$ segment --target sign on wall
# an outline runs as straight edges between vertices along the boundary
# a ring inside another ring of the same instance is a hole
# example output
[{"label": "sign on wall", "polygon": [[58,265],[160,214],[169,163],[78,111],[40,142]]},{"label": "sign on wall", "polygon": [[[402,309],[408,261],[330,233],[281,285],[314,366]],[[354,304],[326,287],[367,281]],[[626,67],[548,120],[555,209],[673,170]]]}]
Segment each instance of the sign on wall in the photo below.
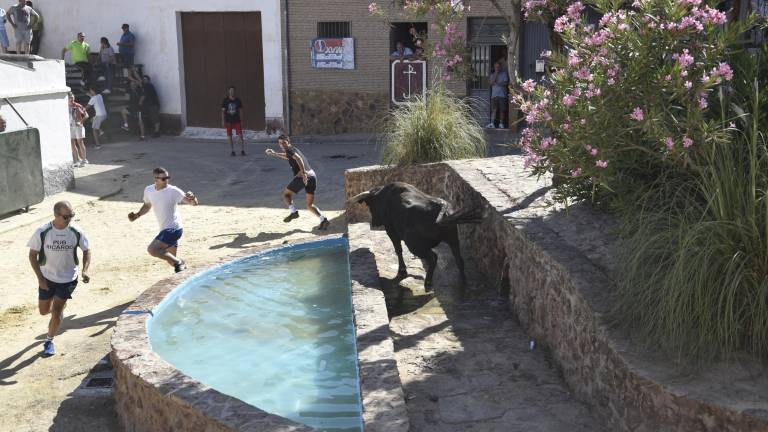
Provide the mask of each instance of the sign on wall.
[{"label": "sign on wall", "polygon": [[354,69],[354,42],[353,38],[318,38],[311,41],[311,59],[313,68],[324,69]]},{"label": "sign on wall", "polygon": [[408,61],[394,60],[391,65],[391,102],[398,105],[410,102],[413,97],[418,96],[424,96],[426,88],[426,61]]}]

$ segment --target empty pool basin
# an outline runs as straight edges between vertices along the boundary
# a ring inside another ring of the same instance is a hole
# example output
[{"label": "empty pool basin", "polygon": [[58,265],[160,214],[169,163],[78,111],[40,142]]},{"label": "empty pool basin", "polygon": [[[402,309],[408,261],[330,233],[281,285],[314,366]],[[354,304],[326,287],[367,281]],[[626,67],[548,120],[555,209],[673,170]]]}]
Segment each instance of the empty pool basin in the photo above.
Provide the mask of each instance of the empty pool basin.
[{"label": "empty pool basin", "polygon": [[322,431],[362,431],[361,401],[350,281],[349,250],[346,238],[339,237],[273,249],[235,260],[200,273],[182,283],[156,306],[146,324],[152,349],[162,358],[184,374],[224,394],[234,397],[263,410]]}]

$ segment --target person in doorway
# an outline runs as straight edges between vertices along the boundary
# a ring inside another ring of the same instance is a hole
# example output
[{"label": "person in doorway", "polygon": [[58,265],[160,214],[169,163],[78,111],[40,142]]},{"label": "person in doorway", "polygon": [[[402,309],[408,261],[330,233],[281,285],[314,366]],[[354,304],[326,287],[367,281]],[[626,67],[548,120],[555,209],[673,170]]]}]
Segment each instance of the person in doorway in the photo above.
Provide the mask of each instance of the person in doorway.
[{"label": "person in doorway", "polygon": [[135,36],[130,30],[129,24],[123,24],[121,27],[123,33],[117,43],[121,61],[123,66],[134,66],[135,48],[136,39]]},{"label": "person in doorway", "polygon": [[507,111],[508,106],[507,95],[509,80],[509,75],[502,68],[501,63],[497,62],[494,65],[494,71],[491,75],[489,81],[491,85],[491,121],[487,127],[505,129],[504,121]]},{"label": "person in doorway", "polygon": [[396,50],[391,53],[390,58],[393,60],[402,60],[405,58],[409,58],[413,56],[413,51],[408,47],[404,46],[403,42],[399,41],[396,44]]},{"label": "person in doorway", "polygon": [[0,132],[4,132],[5,131],[7,126],[5,118],[0,114]]},{"label": "person in doorway", "polygon": [[33,9],[37,14],[37,18],[33,20],[31,27],[32,31],[32,39],[30,47],[30,53],[34,55],[38,55],[41,42],[43,26],[43,17],[39,10],[34,8],[33,2],[29,0],[26,0],[26,5]]},{"label": "person in doorway", "polygon": [[7,14],[9,22],[14,29],[14,33],[16,42],[16,54],[23,54],[28,53],[32,39],[32,25],[34,19],[40,19],[36,11],[26,4],[25,0],[19,0],[17,4],[10,7]]},{"label": "person in doorway", "polygon": [[177,273],[187,269],[184,261],[178,258],[178,241],[183,233],[182,222],[176,206],[180,203],[186,203],[194,206],[198,206],[198,200],[191,191],[185,192],[169,183],[170,177],[169,172],[164,168],[158,167],[153,170],[154,184],[147,186],[144,191],[142,206],[137,213],[131,212],[127,216],[132,223],[153,208],[161,230],[148,247],[147,252],[152,256],[164,260],[174,268]]},{"label": "person in doorway", "polygon": [[8,49],[10,44],[6,30],[5,25],[7,21],[7,15],[5,10],[0,6],[0,52],[4,54],[8,53]]},{"label": "person in doorway", "polygon": [[144,94],[141,82],[131,81],[130,86],[129,105],[121,111],[123,122],[121,128],[126,131],[130,131],[128,121],[129,116],[137,118],[140,134],[139,141],[144,141],[145,137],[145,129],[142,110],[142,103],[144,99]]},{"label": "person in doorway", "polygon": [[96,150],[101,148],[100,137],[105,134],[101,128],[102,124],[107,117],[107,112],[102,95],[97,92],[95,88],[91,87],[88,92],[90,99],[87,106],[93,106],[95,114],[92,120],[92,130],[95,146]]},{"label": "person in doorway", "polygon": [[143,108],[142,110],[145,114],[145,118],[147,118],[152,125],[154,131],[153,133],[153,137],[160,137],[160,128],[159,111],[160,107],[159,100],[155,87],[151,82],[151,78],[147,75],[144,75],[142,84],[143,92],[143,98],[140,104]]},{"label": "person in doorway", "polygon": [[75,101],[74,93],[69,92],[69,109],[70,125],[71,143],[75,167],[82,167],[89,163],[86,152],[84,140],[85,134],[85,129],[83,125],[88,116],[86,109],[80,104]]},{"label": "person in doorway", "polygon": [[89,242],[84,232],[78,227],[71,223],[75,215],[71,204],[66,201],[60,201],[54,204],[54,219],[38,228],[28,242],[30,264],[37,278],[38,284],[39,313],[44,316],[50,314],[47,336],[43,345],[43,356],[55,355],[54,339],[63,318],[63,310],[78,284],[78,261],[77,248],[82,249],[82,267],[81,278],[84,283],[89,283],[90,277],[88,273],[91,257]]},{"label": "person in doorway", "polygon": [[278,138],[278,144],[283,151],[278,153],[271,149],[265,149],[266,156],[271,156],[287,160],[293,173],[294,177],[284,190],[282,196],[285,203],[288,207],[290,211],[289,215],[284,218],[284,222],[288,222],[299,217],[298,211],[294,205],[293,200],[294,195],[298,193],[303,189],[306,191],[306,199],[307,209],[320,219],[320,224],[315,228],[319,230],[325,230],[329,227],[330,223],[326,217],[322,215],[318,207],[314,205],[315,194],[317,185],[316,173],[312,170],[308,160],[299,149],[291,145],[290,138],[286,135],[280,135]]},{"label": "person in doorway", "polygon": [[102,76],[105,82],[103,93],[110,95],[113,84],[115,60],[115,54],[114,50],[111,46],[107,37],[100,37],[99,64],[99,70],[100,76],[97,80],[102,80]]},{"label": "person in doorway", "polygon": [[85,40],[85,35],[83,32],[79,32],[76,39],[67,44],[62,50],[61,55],[62,60],[64,60],[66,52],[70,52],[70,61],[77,66],[82,71],[81,85],[86,86],[90,81],[91,77],[90,50],[90,46]]},{"label": "person in doorway", "polygon": [[221,108],[221,113],[222,127],[226,129],[227,135],[229,140],[231,151],[231,156],[236,156],[234,148],[233,129],[238,136],[241,148],[241,155],[245,156],[245,141],[243,137],[242,118],[243,106],[241,100],[235,96],[235,87],[230,85],[227,89],[227,97],[222,101]]}]

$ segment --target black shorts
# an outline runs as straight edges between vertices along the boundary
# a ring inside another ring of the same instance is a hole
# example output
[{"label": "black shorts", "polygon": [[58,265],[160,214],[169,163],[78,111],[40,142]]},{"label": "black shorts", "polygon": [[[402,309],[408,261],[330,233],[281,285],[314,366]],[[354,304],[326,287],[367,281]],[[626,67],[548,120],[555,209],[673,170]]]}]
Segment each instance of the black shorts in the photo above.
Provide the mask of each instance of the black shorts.
[{"label": "black shorts", "polygon": [[61,299],[67,300],[72,298],[72,294],[78,284],[78,280],[76,279],[70,282],[64,283],[57,283],[46,279],[47,283],[49,289],[47,291],[39,288],[39,300],[50,300],[54,295]]},{"label": "black shorts", "polygon": [[288,184],[287,189],[295,193],[299,192],[303,189],[305,189],[307,194],[314,194],[316,189],[317,185],[316,177],[312,176],[308,176],[308,180],[306,185],[305,185],[301,176],[297,176]]}]

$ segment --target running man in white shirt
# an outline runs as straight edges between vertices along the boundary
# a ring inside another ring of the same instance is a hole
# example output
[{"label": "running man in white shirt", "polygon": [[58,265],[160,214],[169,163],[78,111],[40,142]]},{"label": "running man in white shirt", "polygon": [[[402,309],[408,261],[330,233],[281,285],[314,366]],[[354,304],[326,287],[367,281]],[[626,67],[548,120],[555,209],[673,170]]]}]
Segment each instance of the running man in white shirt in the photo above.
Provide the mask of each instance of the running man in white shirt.
[{"label": "running man in white shirt", "polygon": [[88,91],[90,98],[87,106],[94,106],[95,114],[92,121],[92,130],[96,149],[101,149],[100,137],[105,133],[100,129],[103,122],[107,117],[107,112],[102,95],[97,92],[95,88],[91,87]]},{"label": "running man in white shirt", "polygon": [[147,249],[148,253],[152,256],[163,260],[172,265],[177,273],[186,269],[185,262],[177,257],[178,241],[183,233],[182,222],[177,210],[177,203],[187,203],[194,206],[198,206],[198,200],[191,191],[185,193],[179,188],[169,184],[170,176],[166,168],[158,167],[153,170],[155,184],[145,187],[143,198],[143,205],[138,212],[129,213],[128,218],[132,222],[148,212],[152,207],[160,227],[161,231],[150,244]]},{"label": "running man in white shirt", "polygon": [[59,201],[54,206],[54,220],[43,225],[37,229],[29,241],[29,261],[38,281],[39,312],[42,316],[51,314],[47,336],[44,343],[43,356],[50,356],[55,354],[53,339],[61,323],[66,302],[71,299],[78,282],[78,263],[77,248],[81,247],[83,260],[81,279],[85,283],[91,281],[88,272],[91,256],[88,239],[80,228],[70,223],[75,214],[70,203],[66,201]]}]

